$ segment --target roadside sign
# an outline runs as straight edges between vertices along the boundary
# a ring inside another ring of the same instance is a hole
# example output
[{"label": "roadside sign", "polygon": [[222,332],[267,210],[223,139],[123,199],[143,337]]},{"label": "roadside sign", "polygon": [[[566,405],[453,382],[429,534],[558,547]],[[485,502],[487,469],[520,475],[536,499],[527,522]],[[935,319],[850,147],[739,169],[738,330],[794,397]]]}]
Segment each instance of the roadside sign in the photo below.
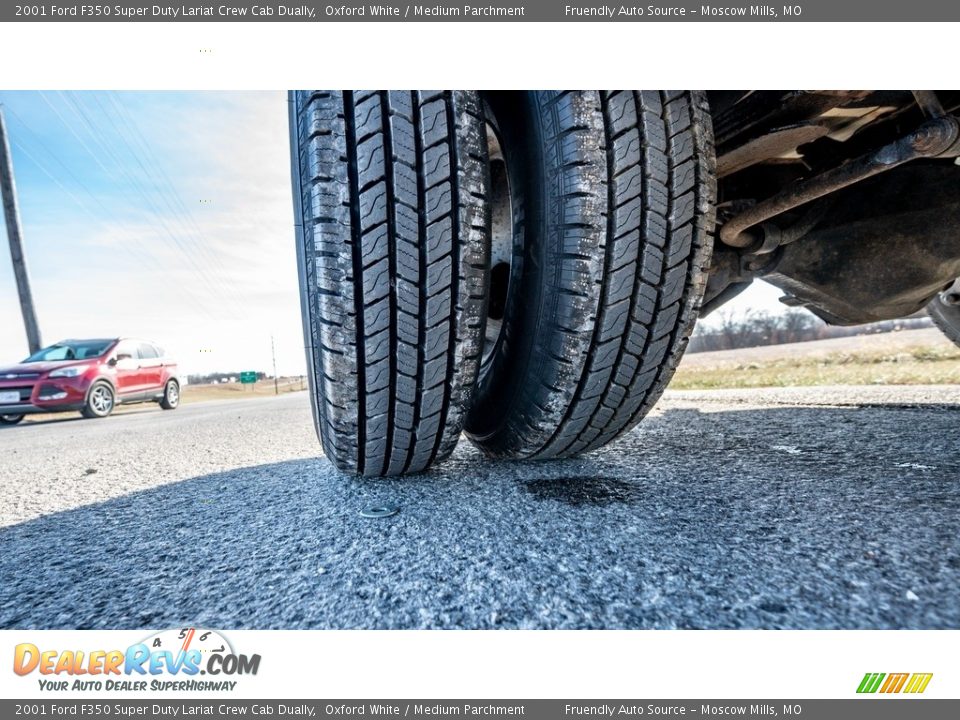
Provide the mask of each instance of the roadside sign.
[{"label": "roadside sign", "polygon": [[254,371],[244,371],[240,373],[240,383],[246,384],[255,383],[257,380],[257,373]]}]

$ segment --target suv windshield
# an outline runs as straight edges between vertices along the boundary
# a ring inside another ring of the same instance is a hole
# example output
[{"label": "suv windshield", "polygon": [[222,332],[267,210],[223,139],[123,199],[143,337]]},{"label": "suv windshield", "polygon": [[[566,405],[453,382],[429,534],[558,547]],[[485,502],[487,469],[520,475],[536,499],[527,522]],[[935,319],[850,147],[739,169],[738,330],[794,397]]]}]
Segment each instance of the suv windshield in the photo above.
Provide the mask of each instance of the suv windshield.
[{"label": "suv windshield", "polygon": [[112,344],[114,340],[85,340],[59,343],[40,350],[27,358],[22,362],[26,363],[37,362],[82,360],[101,356]]}]

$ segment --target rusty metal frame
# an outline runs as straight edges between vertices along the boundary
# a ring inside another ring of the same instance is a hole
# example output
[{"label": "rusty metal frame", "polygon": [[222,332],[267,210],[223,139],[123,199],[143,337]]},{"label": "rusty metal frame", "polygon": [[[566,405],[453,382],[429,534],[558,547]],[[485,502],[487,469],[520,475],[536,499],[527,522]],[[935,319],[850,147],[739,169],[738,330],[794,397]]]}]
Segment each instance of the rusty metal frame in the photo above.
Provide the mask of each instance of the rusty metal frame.
[{"label": "rusty metal frame", "polygon": [[[725,223],[720,231],[720,239],[726,245],[738,248],[747,248],[762,242],[761,233],[750,232],[751,229],[779,215],[838,190],[911,161],[923,158],[952,157],[960,154],[960,121],[954,116],[941,115],[926,122],[913,132],[896,141],[811,178],[796,183],[773,196],[754,205]],[[936,112],[939,104],[934,95],[932,100],[923,94],[929,91],[918,91],[917,100],[924,112]]]}]

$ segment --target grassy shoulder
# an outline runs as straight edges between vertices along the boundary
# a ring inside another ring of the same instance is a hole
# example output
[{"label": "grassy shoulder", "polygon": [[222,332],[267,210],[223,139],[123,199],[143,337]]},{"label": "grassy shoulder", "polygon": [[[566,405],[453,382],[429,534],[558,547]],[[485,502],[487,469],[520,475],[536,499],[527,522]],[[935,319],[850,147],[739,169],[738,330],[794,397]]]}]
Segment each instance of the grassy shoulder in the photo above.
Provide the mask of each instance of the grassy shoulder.
[{"label": "grassy shoulder", "polygon": [[181,402],[185,404],[213,400],[238,400],[272,396],[276,394],[285,394],[292,392],[298,392],[306,389],[306,379],[296,378],[278,378],[276,393],[272,379],[249,384],[234,383],[191,385],[183,386],[181,394]]},{"label": "grassy shoulder", "polygon": [[919,330],[917,335],[903,337],[871,336],[840,343],[825,341],[731,351],[692,354],[684,358],[671,384],[672,389],[693,390],[732,388],[836,385],[912,385],[960,384],[960,349],[943,338]]}]

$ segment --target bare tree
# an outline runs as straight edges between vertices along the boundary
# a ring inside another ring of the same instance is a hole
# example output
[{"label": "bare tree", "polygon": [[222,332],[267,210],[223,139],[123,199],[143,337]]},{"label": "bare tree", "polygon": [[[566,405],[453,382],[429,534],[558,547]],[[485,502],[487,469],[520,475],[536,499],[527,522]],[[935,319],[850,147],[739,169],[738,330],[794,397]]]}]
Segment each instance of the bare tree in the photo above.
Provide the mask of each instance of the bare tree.
[{"label": "bare tree", "polygon": [[746,310],[738,312],[732,309],[724,309],[718,313],[718,322],[699,326],[691,339],[689,351],[694,352],[735,349],[765,345],[810,341],[819,339],[929,327],[931,323],[928,317],[909,318],[847,327],[829,326],[805,309],[791,308],[779,314],[762,313]]}]

